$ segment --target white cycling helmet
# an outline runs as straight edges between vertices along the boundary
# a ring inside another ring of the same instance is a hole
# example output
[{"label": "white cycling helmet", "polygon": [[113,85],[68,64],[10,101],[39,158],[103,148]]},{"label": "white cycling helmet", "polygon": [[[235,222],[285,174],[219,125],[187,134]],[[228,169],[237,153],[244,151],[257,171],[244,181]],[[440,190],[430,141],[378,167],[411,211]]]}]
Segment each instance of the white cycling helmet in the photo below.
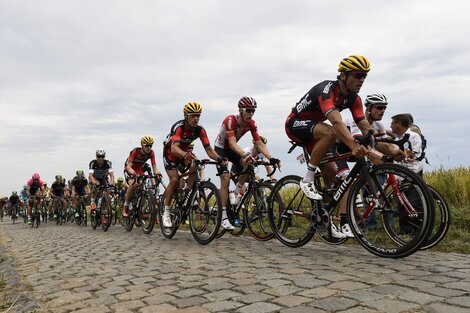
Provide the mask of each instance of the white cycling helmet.
[{"label": "white cycling helmet", "polygon": [[105,156],[106,154],[105,150],[103,149],[99,149],[97,150],[96,151],[96,156]]},{"label": "white cycling helmet", "polygon": [[375,93],[373,94],[367,95],[364,104],[366,108],[370,106],[371,105],[383,105],[387,106],[388,102],[386,96],[382,94]]}]

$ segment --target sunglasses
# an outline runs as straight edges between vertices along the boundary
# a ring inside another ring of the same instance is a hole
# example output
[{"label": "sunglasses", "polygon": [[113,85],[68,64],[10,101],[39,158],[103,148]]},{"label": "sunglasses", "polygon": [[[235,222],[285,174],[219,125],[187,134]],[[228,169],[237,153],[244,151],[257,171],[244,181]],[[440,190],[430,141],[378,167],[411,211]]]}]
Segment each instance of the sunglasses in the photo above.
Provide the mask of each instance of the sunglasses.
[{"label": "sunglasses", "polygon": [[255,113],[255,109],[249,109],[245,108],[244,110],[243,108],[244,112],[251,114]]},{"label": "sunglasses", "polygon": [[146,144],[148,145],[143,145],[148,148],[152,148],[154,146],[151,144]]},{"label": "sunglasses", "polygon": [[97,156],[97,158],[103,158],[104,160],[105,156]]},{"label": "sunglasses", "polygon": [[357,72],[355,73],[351,73],[351,76],[355,78],[356,79],[361,80],[359,79],[364,79],[366,78],[368,74],[366,73],[361,72]]},{"label": "sunglasses", "polygon": [[378,109],[376,110],[382,110],[380,111],[385,110],[386,110],[387,107],[385,106],[374,106],[374,108]]}]

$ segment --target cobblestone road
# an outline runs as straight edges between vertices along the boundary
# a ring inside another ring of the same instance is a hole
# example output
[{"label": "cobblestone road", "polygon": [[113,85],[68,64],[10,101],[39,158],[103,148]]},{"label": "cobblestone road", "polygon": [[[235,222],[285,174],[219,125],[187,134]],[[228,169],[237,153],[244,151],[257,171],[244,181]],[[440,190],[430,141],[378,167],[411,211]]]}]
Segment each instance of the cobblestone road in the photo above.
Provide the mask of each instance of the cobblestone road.
[{"label": "cobblestone road", "polygon": [[179,232],[172,240],[164,239],[158,228],[150,235],[145,235],[138,228],[127,234],[121,226],[114,226],[107,232],[71,225],[57,226],[50,223],[41,225],[38,229],[32,229],[24,224],[14,225],[4,222],[0,224],[0,264],[1,276],[8,287],[0,298],[18,299],[9,312],[166,312],[229,312],[252,313],[275,312],[287,313],[320,312],[470,312],[470,256],[464,255],[421,252],[405,259],[391,260],[375,257],[359,247],[331,246],[321,243],[313,243],[297,249],[288,248],[275,241],[263,243],[248,237],[240,238],[227,235],[206,246],[198,245],[187,232]]}]

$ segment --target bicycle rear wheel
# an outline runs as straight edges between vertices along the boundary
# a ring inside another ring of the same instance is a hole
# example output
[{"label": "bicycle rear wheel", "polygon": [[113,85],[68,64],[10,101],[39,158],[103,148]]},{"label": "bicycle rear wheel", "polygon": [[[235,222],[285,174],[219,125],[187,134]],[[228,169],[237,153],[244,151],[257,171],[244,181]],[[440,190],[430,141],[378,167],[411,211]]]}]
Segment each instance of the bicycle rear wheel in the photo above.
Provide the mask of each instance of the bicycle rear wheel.
[{"label": "bicycle rear wheel", "polygon": [[435,246],[444,238],[448,231],[451,223],[451,217],[450,210],[446,201],[433,186],[428,185],[429,191],[430,191],[434,201],[435,212],[434,223],[432,226],[432,231],[429,237],[424,243],[421,248],[422,250],[429,249]]},{"label": "bicycle rear wheel", "polygon": [[245,204],[244,213],[245,223],[249,231],[254,238],[261,241],[267,241],[274,237],[269,221],[268,212],[269,201],[273,188],[272,184],[264,183],[259,185],[257,189],[252,191],[253,192],[247,200]]},{"label": "bicycle rear wheel", "polygon": [[141,201],[141,206],[139,212],[139,218],[142,231],[146,234],[150,234],[153,230],[157,214],[156,205],[156,200],[153,194],[149,192],[145,192],[145,193]]},{"label": "bicycle rear wheel", "polygon": [[217,235],[221,222],[222,212],[222,208],[220,196],[216,186],[211,182],[205,181],[200,183],[199,189],[195,192],[190,200],[191,206],[189,213],[189,219],[190,229],[194,239],[201,244],[207,244],[213,240]]},{"label": "bicycle rear wheel", "polygon": [[[363,247],[370,252],[380,257],[399,258],[408,256],[418,250],[430,234],[434,208],[429,191],[421,177],[406,168],[396,164],[373,165],[369,179],[364,174],[360,174],[351,186],[347,204],[349,223],[356,238]],[[371,212],[371,208],[375,212],[377,223],[375,228],[370,229],[365,226],[368,217],[366,212]],[[408,210],[413,212],[410,214],[404,213]]]},{"label": "bicycle rear wheel", "polygon": [[112,215],[110,205],[110,200],[109,196],[105,195],[103,195],[101,202],[101,206],[102,218],[101,225],[104,232],[108,232],[107,231],[111,225],[112,221]]},{"label": "bicycle rear wheel", "polygon": [[301,189],[299,184],[302,177],[294,175],[290,175],[282,178],[276,183],[273,189],[269,203],[268,214],[270,225],[273,232],[280,242],[289,247],[299,247],[304,245],[311,240],[315,232],[311,222],[312,210],[312,203],[306,196]]}]

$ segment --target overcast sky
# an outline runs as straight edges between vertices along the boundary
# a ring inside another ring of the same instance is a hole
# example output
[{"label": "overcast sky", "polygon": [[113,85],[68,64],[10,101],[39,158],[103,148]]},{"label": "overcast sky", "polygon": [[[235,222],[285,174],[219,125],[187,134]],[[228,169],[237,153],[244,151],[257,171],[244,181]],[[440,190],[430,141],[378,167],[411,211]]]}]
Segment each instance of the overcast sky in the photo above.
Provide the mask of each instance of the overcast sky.
[{"label": "overcast sky", "polygon": [[[198,101],[203,107],[202,123],[213,143],[224,116],[237,112],[237,100],[244,95],[255,97],[259,107],[254,116],[261,134],[266,136],[271,153],[282,160],[284,167],[278,178],[287,174],[304,174],[306,168],[295,160],[300,150],[288,155],[289,142],[284,130],[284,122],[292,106],[315,84],[326,79],[336,79],[338,61],[352,53],[369,57],[372,69],[360,93],[361,98],[372,92],[384,93],[391,101],[384,119],[387,126],[393,114],[411,112],[428,139],[427,155],[431,164],[426,170],[443,167],[469,166],[470,146],[465,135],[469,133],[470,65],[470,25],[468,1],[414,0],[392,1],[367,0],[352,1],[198,0],[138,1],[110,0],[50,1],[1,0],[0,5],[0,158],[0,196],[22,187],[35,171],[50,184],[57,173],[71,179],[78,168],[86,170],[97,148],[105,149],[119,177],[129,152],[145,133],[154,136],[158,167],[163,170],[161,143],[173,123],[182,117],[182,107],[189,101]],[[240,144],[245,147],[251,140],[247,134]],[[202,159],[205,155],[199,144],[197,155]]]}]

